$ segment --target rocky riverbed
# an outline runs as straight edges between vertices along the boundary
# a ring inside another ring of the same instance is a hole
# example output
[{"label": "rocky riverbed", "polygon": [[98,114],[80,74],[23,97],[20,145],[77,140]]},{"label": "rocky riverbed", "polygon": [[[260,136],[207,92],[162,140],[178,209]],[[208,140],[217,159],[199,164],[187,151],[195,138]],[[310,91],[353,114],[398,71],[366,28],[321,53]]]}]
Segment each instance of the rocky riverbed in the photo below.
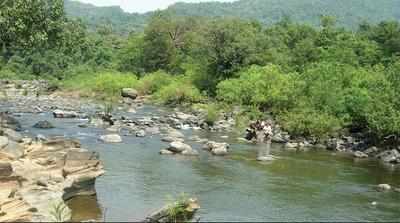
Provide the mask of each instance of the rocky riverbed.
[{"label": "rocky riverbed", "polygon": [[[232,211],[220,211],[223,204],[216,201],[211,197],[220,197],[221,201],[230,202],[220,194],[234,193],[235,200],[244,200],[241,194],[251,196],[251,202],[266,206],[259,199],[272,191],[265,191],[261,194],[256,193],[267,178],[275,182],[280,178],[292,183],[287,177],[297,178],[303,176],[300,181],[305,183],[310,190],[303,191],[304,195],[309,194],[316,185],[312,186],[316,179],[308,179],[311,175],[297,172],[299,168],[308,173],[314,172],[318,179],[325,179],[322,175],[341,174],[331,169],[342,159],[351,160],[359,165],[372,165],[368,158],[377,157],[390,165],[389,169],[396,169],[392,164],[398,160],[397,149],[384,151],[370,145],[363,149],[353,149],[352,145],[359,143],[355,138],[341,138],[323,145],[309,140],[293,139],[275,124],[273,140],[274,144],[272,152],[277,155],[277,160],[255,167],[257,150],[264,145],[255,145],[232,132],[235,123],[233,117],[221,113],[221,118],[212,128],[204,123],[204,117],[201,111],[190,113],[168,108],[153,108],[145,104],[145,98],[136,97],[130,93],[128,97],[122,98],[111,114],[107,114],[103,105],[87,99],[76,99],[73,94],[56,92],[47,95],[46,85],[41,82],[3,82],[4,93],[0,103],[2,111],[7,111],[14,117],[22,122],[24,126],[18,126],[17,121],[10,127],[24,132],[9,132],[5,134],[9,142],[13,142],[22,148],[21,157],[6,161],[4,165],[5,173],[10,173],[10,165],[13,173],[5,178],[8,186],[17,183],[20,193],[11,193],[5,192],[7,198],[11,195],[17,194],[23,212],[4,211],[10,216],[23,218],[28,217],[34,220],[50,218],[48,210],[57,205],[44,200],[41,204],[31,204],[29,200],[45,191],[51,197],[57,197],[57,201],[63,202],[76,195],[83,194],[93,194],[94,180],[103,173],[103,168],[98,158],[98,152],[104,155],[105,169],[111,173],[99,179],[98,192],[102,209],[107,209],[108,220],[141,220],[155,208],[160,205],[160,197],[170,194],[178,194],[183,191],[195,194],[207,194],[199,197],[202,207],[206,206],[206,212],[199,211],[209,220],[247,220],[238,216],[230,218],[220,216],[234,215]],[[21,182],[9,180],[16,176],[24,177],[23,170],[41,164],[45,166],[37,172],[49,175],[56,171],[80,170],[61,177],[65,180],[56,183],[40,176],[33,176],[20,186]],[[383,179],[356,186],[358,191],[375,190],[378,184],[390,184],[394,193],[399,182],[393,179],[387,181]],[[392,204],[395,200],[380,201],[378,194],[369,195],[365,204],[386,202]],[[254,210],[249,210],[245,213],[235,209],[234,202],[229,207],[243,216],[258,213],[260,217],[268,217]],[[314,159],[323,159],[328,164],[316,168],[325,169],[329,172],[317,173],[311,169],[321,164]],[[269,219],[282,220],[282,216],[276,216],[269,212],[274,210],[268,207]],[[224,187],[224,183],[235,182],[234,191]],[[377,175],[391,176],[393,172],[385,172],[379,168]],[[305,206],[310,204],[305,196],[292,195],[296,199],[302,197]],[[78,142],[69,137],[80,139],[87,150],[82,149]],[[322,219],[315,216],[308,218],[303,215],[294,219]],[[43,154],[56,160],[45,161],[41,160]],[[280,202],[270,197],[264,197],[278,206]],[[27,166],[17,166],[26,159],[30,159]],[[309,159],[309,168],[300,162]],[[288,209],[295,213],[295,206],[288,205]],[[371,216],[364,218],[358,215],[357,219],[375,219]],[[244,182],[252,182],[256,188],[250,187]],[[135,199],[142,201],[141,205],[133,204]],[[271,173],[264,177],[264,167]],[[256,181],[245,176],[259,176]],[[35,194],[21,191],[40,191]],[[350,188],[337,186],[348,192]],[[135,215],[131,215],[129,210],[136,210]],[[252,204],[245,201],[241,207]],[[328,147],[332,154],[324,152]],[[132,196],[129,187],[136,192]],[[17,143],[20,134],[23,140]],[[344,179],[337,179],[345,185]],[[64,165],[51,163],[60,163],[63,159]],[[130,182],[130,178],[140,182]],[[327,186],[325,182],[316,182]],[[114,191],[113,196],[106,195]],[[70,184],[75,180],[75,187]],[[145,196],[152,197],[149,201]],[[221,191],[218,187],[226,188]],[[89,182],[83,179],[90,178]],[[387,210],[381,213],[388,214]]]}]

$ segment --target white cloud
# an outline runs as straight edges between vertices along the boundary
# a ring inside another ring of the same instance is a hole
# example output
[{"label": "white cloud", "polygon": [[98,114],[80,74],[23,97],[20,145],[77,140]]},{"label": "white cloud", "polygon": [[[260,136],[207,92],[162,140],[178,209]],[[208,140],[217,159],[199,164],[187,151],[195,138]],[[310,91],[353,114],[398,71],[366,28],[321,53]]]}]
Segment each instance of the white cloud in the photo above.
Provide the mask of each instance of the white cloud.
[{"label": "white cloud", "polygon": [[[118,5],[126,11],[131,12],[145,12],[154,10],[159,9],[164,9],[170,5],[176,2],[202,2],[211,1],[209,0],[79,0],[79,1],[87,3],[91,3],[98,6],[105,6]],[[233,0],[220,0],[218,1],[231,2],[235,0]]]}]

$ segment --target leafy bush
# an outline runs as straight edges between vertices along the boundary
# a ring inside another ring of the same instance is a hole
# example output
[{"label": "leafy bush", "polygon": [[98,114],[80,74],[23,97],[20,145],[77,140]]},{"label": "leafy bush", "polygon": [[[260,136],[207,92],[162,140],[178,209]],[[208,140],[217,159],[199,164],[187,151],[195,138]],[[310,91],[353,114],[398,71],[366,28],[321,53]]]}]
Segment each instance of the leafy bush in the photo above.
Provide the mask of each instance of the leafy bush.
[{"label": "leafy bush", "polygon": [[217,98],[221,101],[233,104],[257,106],[261,108],[269,108],[278,109],[286,108],[291,102],[294,84],[292,76],[289,74],[283,74],[278,66],[273,65],[269,65],[264,67],[254,66],[243,72],[239,73],[239,78],[231,79],[220,82],[217,87]]},{"label": "leafy bush", "polygon": [[279,119],[285,129],[293,135],[298,136],[309,136],[326,137],[332,135],[341,129],[343,125],[342,121],[336,117],[319,111],[314,110],[311,108],[298,108],[284,113],[280,115]]},{"label": "leafy bush", "polygon": [[141,78],[138,83],[136,88],[139,92],[141,94],[152,94],[159,90],[163,87],[170,84],[173,80],[172,76],[162,71],[159,71],[154,73],[148,74]]},{"label": "leafy bush", "polygon": [[198,89],[191,83],[182,79],[177,79],[170,83],[170,84],[163,87],[153,95],[156,102],[164,104],[178,104],[189,103],[189,104],[201,102],[204,98]]},{"label": "leafy bush", "polygon": [[206,113],[207,111],[206,115],[205,120],[208,125],[214,125],[214,123],[218,120],[219,116],[219,110],[217,105],[215,104],[210,104],[207,106]]}]

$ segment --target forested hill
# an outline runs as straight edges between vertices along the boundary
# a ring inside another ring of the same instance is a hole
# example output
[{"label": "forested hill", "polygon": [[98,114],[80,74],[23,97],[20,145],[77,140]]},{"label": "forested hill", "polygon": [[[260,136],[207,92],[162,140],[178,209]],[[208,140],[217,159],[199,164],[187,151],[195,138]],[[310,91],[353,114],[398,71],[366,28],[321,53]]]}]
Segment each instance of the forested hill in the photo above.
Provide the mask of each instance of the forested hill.
[{"label": "forested hill", "polygon": [[240,0],[232,3],[222,3],[218,2],[200,3],[195,4],[191,3],[177,3],[168,9],[175,12],[179,15],[198,16],[212,16],[216,17],[223,16],[230,16],[257,20],[267,25],[275,23],[283,18],[287,16],[296,22],[318,25],[320,20],[320,15],[328,15],[335,16],[338,20],[338,24],[350,28],[355,27],[363,21],[375,23],[385,20],[400,20],[400,0]]},{"label": "forested hill", "polygon": [[[335,16],[338,20],[338,24],[350,28],[355,28],[363,21],[367,21],[371,23],[376,23],[385,20],[400,20],[400,0],[241,0],[231,3],[210,2],[204,3],[178,3],[171,6],[166,10],[184,16],[225,17],[237,17],[257,20],[267,25],[272,24],[287,16],[296,22],[318,25],[320,20],[320,15],[328,15]],[[135,13],[127,13],[118,7],[99,7],[70,0],[65,0],[65,9],[68,16],[82,18],[92,30],[96,26],[112,23],[114,31],[122,33],[129,33],[130,31],[141,30],[152,13],[141,14]]]},{"label": "forested hill", "polygon": [[126,34],[132,31],[143,30],[143,26],[144,27],[149,16],[148,14],[128,13],[124,12],[119,6],[102,7],[98,7],[91,4],[82,3],[74,0],[64,0],[64,6],[66,12],[69,17],[80,18],[87,24],[89,29],[93,30],[99,26],[106,26],[111,24],[114,32]]}]

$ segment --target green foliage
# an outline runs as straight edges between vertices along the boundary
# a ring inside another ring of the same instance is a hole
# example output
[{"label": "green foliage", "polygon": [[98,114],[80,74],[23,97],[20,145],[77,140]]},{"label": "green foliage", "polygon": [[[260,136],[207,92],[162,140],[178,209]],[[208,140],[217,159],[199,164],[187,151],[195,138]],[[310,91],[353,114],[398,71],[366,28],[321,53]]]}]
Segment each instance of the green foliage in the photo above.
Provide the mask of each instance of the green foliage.
[{"label": "green foliage", "polygon": [[167,85],[162,87],[161,89],[154,94],[155,101],[162,104],[175,105],[187,103],[190,104],[201,102],[204,98],[198,89],[189,81],[184,78],[176,78],[174,81]]},{"label": "green foliage", "polygon": [[98,98],[112,100],[118,98],[120,95],[122,88],[130,88],[135,87],[137,83],[137,79],[135,75],[131,74],[114,72],[110,72],[106,71],[101,73],[88,75],[88,74],[76,76],[70,79],[66,80],[63,84],[65,88],[81,92],[87,95],[93,95]]},{"label": "green foliage", "polygon": [[52,206],[52,210],[50,212],[51,216],[52,216],[54,221],[57,222],[65,222],[69,220],[70,220],[70,212],[68,208],[64,203],[65,202],[59,202],[61,203],[55,204]]},{"label": "green foliage", "polygon": [[233,104],[252,105],[262,108],[270,108],[283,109],[289,106],[293,99],[292,94],[293,92],[294,82],[291,74],[285,74],[281,72],[279,67],[273,65],[269,65],[265,67],[254,66],[243,72],[239,73],[239,78],[231,79],[220,82],[217,87],[217,98],[222,101]]},{"label": "green foliage", "polygon": [[343,122],[336,117],[323,112],[314,110],[309,107],[304,107],[302,108],[297,108],[288,112],[286,112],[279,116],[280,121],[285,129],[295,136],[315,136],[321,138],[333,135],[343,128]]},{"label": "green foliage", "polygon": [[207,124],[212,126],[218,120],[220,112],[220,110],[216,104],[208,104],[206,108],[206,114],[205,121]]},{"label": "green foliage", "polygon": [[176,200],[177,201],[171,201],[169,205],[168,203],[167,215],[168,213],[168,222],[185,222],[189,220],[190,220],[190,216],[188,216],[189,214],[186,210],[188,198],[186,194],[182,193]]},{"label": "green foliage", "polygon": [[158,72],[147,74],[141,78],[136,87],[136,90],[138,90],[140,94],[152,94],[158,91],[163,87],[169,85],[173,80],[174,82],[174,77],[162,71],[158,71]]}]

